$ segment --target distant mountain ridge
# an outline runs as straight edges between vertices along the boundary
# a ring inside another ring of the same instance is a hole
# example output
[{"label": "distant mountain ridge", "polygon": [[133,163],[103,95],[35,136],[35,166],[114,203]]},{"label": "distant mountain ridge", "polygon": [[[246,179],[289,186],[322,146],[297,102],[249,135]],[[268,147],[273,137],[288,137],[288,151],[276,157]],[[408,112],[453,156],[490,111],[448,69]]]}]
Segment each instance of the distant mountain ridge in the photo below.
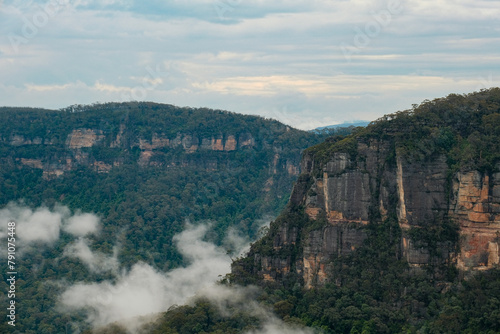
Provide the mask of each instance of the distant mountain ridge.
[{"label": "distant mountain ridge", "polygon": [[365,121],[359,120],[361,121],[344,122],[344,123],[326,126],[318,127],[310,131],[320,131],[326,129],[336,129],[340,128],[359,127],[365,127],[371,122],[369,121]]}]

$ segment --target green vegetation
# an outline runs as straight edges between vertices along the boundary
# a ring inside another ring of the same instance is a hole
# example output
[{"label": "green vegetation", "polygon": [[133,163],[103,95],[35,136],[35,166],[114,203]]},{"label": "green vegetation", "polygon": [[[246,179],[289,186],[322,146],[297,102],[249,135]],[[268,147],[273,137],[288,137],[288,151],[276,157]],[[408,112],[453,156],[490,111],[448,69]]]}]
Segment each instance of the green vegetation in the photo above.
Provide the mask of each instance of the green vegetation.
[{"label": "green vegetation", "polygon": [[[455,275],[451,282],[435,279],[432,273],[421,270],[410,270],[405,260],[397,257],[401,233],[397,223],[394,219],[388,219],[381,224],[369,226],[369,236],[363,247],[347,256],[334,259],[334,270],[331,274],[337,278],[335,282],[308,290],[303,290],[297,280],[289,277],[284,281],[262,285],[262,292],[258,299],[262,307],[274,310],[274,314],[285,323],[311,327],[324,334],[379,333],[498,333],[500,329],[499,313],[500,279],[500,270],[496,269],[485,273],[479,273],[465,280],[458,281]],[[238,310],[228,315],[207,300],[200,300],[192,306],[177,307],[168,312],[152,327],[160,333],[241,333],[250,328],[258,328],[262,322],[247,313]],[[231,280],[245,285],[258,283],[257,278],[251,278],[242,266],[253,264],[244,258],[236,262]],[[146,326],[144,333],[157,333]],[[266,247],[259,240],[258,247]],[[95,333],[123,333],[117,331]]]},{"label": "green vegetation", "polygon": [[341,135],[336,135],[326,139],[324,142],[313,147],[307,149],[306,152],[308,154],[314,155],[316,160],[321,163],[326,163],[334,153],[347,153],[350,155],[351,159],[355,159],[357,152],[357,141],[355,136]]},{"label": "green vegetation", "polygon": [[456,169],[472,169],[493,171],[495,162],[500,161],[500,144],[498,140],[500,133],[500,88],[492,88],[492,89],[464,95],[458,95],[452,94],[445,98],[426,101],[419,105],[415,105],[413,109],[385,116],[361,131],[365,137],[394,135],[400,152],[410,158],[423,159],[430,159],[436,154],[445,154],[450,164]]},{"label": "green vegetation", "polygon": [[[288,173],[287,164],[298,165],[303,149],[324,139],[328,135],[304,132],[286,126],[276,121],[217,110],[182,108],[151,103],[110,104],[88,106],[74,106],[61,110],[46,110],[23,108],[0,108],[0,209],[12,201],[19,201],[32,208],[44,205],[52,209],[57,203],[68,206],[73,211],[91,212],[101,217],[102,231],[98,236],[92,237],[92,250],[112,255],[114,245],[120,244],[119,261],[125,269],[141,260],[160,270],[165,271],[185,264],[172,241],[172,237],[183,230],[185,222],[213,221],[212,230],[207,238],[219,245],[231,226],[252,238],[256,235],[260,220],[267,216],[276,216],[286,203],[296,176]],[[78,260],[61,256],[66,245],[75,239],[63,232],[60,239],[52,246],[25,255],[19,262],[19,316],[17,329],[23,333],[63,333],[68,322],[84,320],[84,314],[68,315],[59,313],[54,307],[56,297],[64,290],[58,282],[94,282],[112,278],[109,273],[100,274],[92,273]],[[149,166],[139,166],[138,161],[140,156],[139,139],[151,140],[156,135],[173,140],[181,134],[198,138],[200,144],[203,138],[253,138],[253,146],[230,151],[215,151],[201,148],[191,153],[179,146],[153,149],[154,155]],[[71,150],[67,147],[68,136],[76,129],[91,129],[103,137],[92,146]],[[44,168],[64,168],[67,159],[73,160],[73,168],[59,177],[44,177],[42,169],[24,166],[21,159],[39,159]],[[98,173],[92,164],[99,161],[115,166],[106,173]],[[112,145],[119,135],[121,143]]]}]

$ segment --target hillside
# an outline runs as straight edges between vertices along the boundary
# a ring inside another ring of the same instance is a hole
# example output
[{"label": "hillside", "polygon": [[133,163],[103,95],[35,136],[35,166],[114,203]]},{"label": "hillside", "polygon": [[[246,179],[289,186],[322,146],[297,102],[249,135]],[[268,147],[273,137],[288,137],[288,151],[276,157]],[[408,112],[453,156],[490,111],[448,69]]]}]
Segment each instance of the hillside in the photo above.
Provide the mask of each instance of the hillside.
[{"label": "hillside", "polygon": [[[305,325],[321,328],[329,333],[378,332],[399,332],[403,331],[444,332],[462,331],[491,333],[500,331],[497,309],[500,232],[500,89],[496,88],[467,95],[453,95],[431,101],[426,101],[410,110],[388,115],[347,137],[333,137],[305,151],[301,164],[303,172],[294,188],[288,206],[272,224],[267,235],[253,245],[249,254],[233,264],[233,281],[243,284],[252,283],[289,291],[284,301],[297,300],[286,315],[299,317]],[[474,283],[460,283],[464,276]],[[303,294],[297,294],[297,286],[303,288]],[[485,288],[478,294],[478,284]],[[477,297],[470,290],[476,288]]]},{"label": "hillside", "polygon": [[[187,264],[171,238],[183,230],[186,220],[196,223],[209,221],[212,227],[205,238],[220,246],[230,227],[249,237],[255,236],[263,220],[278,214],[288,200],[292,185],[299,173],[301,152],[306,148],[321,141],[324,137],[291,128],[276,121],[217,110],[183,108],[153,103],[111,103],[88,106],[72,106],[59,111],[24,108],[0,108],[0,208],[1,212],[28,212],[67,217],[67,209],[77,216],[79,212],[95,214],[100,220],[99,233],[77,238],[63,228],[45,244],[35,243],[36,251],[27,249],[19,260],[18,301],[20,312],[16,329],[23,333],[60,333],[69,322],[82,323],[86,313],[66,314],[56,309],[56,300],[67,285],[76,282],[99,282],[113,279],[115,274],[104,269],[89,267],[85,261],[98,260],[115,257],[113,266],[128,270],[138,263],[144,262],[157,270],[165,271]],[[74,258],[67,256],[69,251],[90,244],[86,257]],[[18,230],[19,237],[23,238],[23,232]]]},{"label": "hillside", "polygon": [[[300,175],[287,205],[262,238],[253,244],[248,254],[233,262],[231,274],[227,275],[213,294],[205,294],[186,305],[172,308],[153,324],[143,327],[138,333],[295,333],[500,333],[499,309],[500,275],[498,251],[500,227],[500,89],[496,88],[466,95],[453,95],[416,105],[413,109],[386,116],[348,136],[334,136],[306,150],[302,158]],[[92,332],[100,334],[127,333],[118,323]],[[261,287],[252,293],[245,292],[253,286]]]}]

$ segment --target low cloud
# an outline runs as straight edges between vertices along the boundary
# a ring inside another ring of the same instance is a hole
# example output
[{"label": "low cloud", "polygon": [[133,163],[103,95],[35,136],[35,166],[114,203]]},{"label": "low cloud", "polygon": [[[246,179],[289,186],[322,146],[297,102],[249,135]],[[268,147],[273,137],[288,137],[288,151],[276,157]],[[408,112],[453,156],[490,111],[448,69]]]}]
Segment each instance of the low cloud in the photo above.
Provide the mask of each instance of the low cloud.
[{"label": "low cloud", "polygon": [[72,243],[65,247],[63,255],[67,257],[77,258],[83,262],[89,269],[91,271],[95,273],[100,273],[110,271],[117,273],[119,268],[118,255],[118,248],[116,245],[114,248],[112,257],[100,252],[94,252],[90,249],[89,244],[89,240],[83,238],[79,238],[78,240]]},{"label": "low cloud", "polygon": [[50,245],[58,240],[62,231],[78,237],[64,248],[63,256],[79,259],[93,273],[112,273],[114,279],[97,283],[87,283],[79,282],[68,287],[59,298],[58,306],[61,312],[74,312],[83,310],[87,311],[87,322],[94,328],[117,322],[125,326],[130,333],[137,333],[145,323],[152,321],[159,313],[167,311],[171,306],[186,304],[200,297],[207,298],[218,307],[222,314],[228,315],[235,310],[242,310],[251,314],[262,320],[263,325],[261,330],[248,332],[247,334],[276,334],[280,333],[311,334],[309,330],[296,329],[278,319],[256,301],[256,288],[248,287],[233,287],[221,286],[216,283],[222,276],[230,272],[231,259],[229,255],[241,256],[248,251],[250,240],[235,229],[230,229],[221,247],[203,239],[210,231],[210,224],[195,225],[187,224],[185,231],[177,235],[173,239],[179,251],[189,264],[185,267],[178,268],[164,273],[143,262],[136,263],[128,270],[122,268],[118,260],[119,246],[115,246],[111,256],[91,249],[91,240],[85,237],[99,231],[99,218],[93,214],[79,212],[72,214],[69,208],[59,205],[51,209],[44,207],[32,209],[21,203],[10,203],[0,211],[0,238],[5,239],[9,221],[16,221],[16,238],[23,249],[36,245]]},{"label": "low cloud", "polygon": [[72,217],[68,218],[64,228],[65,231],[75,236],[85,236],[85,235],[97,233],[99,224],[99,218],[93,214],[85,213],[78,213]]},{"label": "low cloud", "polygon": [[[115,276],[115,280],[92,284],[80,283],[71,286],[61,295],[60,300],[61,309],[73,311],[84,309],[88,311],[87,321],[94,327],[99,327],[117,321],[125,324],[130,332],[134,332],[142,323],[132,323],[126,320],[166,311],[173,305],[186,303],[188,299],[201,290],[214,287],[219,276],[230,272],[230,266],[231,260],[227,254],[225,249],[203,240],[209,229],[209,225],[187,225],[186,230],[173,238],[179,251],[190,264],[185,267],[175,269],[167,273],[160,272],[149,265],[141,262],[137,263],[128,271],[124,270]],[[108,263],[112,268],[115,263],[108,258],[92,253],[85,240],[81,239],[66,249],[65,253],[79,258],[91,268],[98,269],[98,262]]]},{"label": "low cloud", "polygon": [[13,221],[16,223],[16,237],[19,247],[27,247],[36,244],[43,244],[50,245],[59,239],[61,231],[62,230],[75,236],[81,236],[97,232],[99,221],[97,216],[88,213],[72,215],[70,209],[65,206],[57,205],[52,209],[45,207],[33,209],[21,203],[10,202],[6,207],[0,210],[0,238],[4,239],[7,233],[8,222]]},{"label": "low cloud", "polygon": [[166,282],[167,278],[161,273],[145,263],[138,263],[129,271],[118,276],[116,282],[87,283],[77,283],[66,290],[60,298],[60,305],[64,310],[69,311],[87,310],[87,321],[94,327],[99,327],[117,321],[126,324],[130,332],[134,332],[142,324],[134,321],[136,317],[157,313],[167,309],[170,301],[164,299],[169,297]]},{"label": "low cloud", "polygon": [[259,293],[258,288],[251,286],[247,287],[235,286],[226,286],[218,285],[209,289],[199,291],[195,298],[207,298],[212,304],[216,305],[223,316],[229,317],[234,314],[241,312],[252,315],[260,320],[262,328],[245,332],[245,334],[313,334],[317,332],[307,328],[300,328],[295,325],[286,323],[276,317],[272,311],[257,302],[257,297]]},{"label": "low cloud", "polygon": [[[204,240],[210,229],[209,224],[195,226],[188,224],[183,232],[173,238],[180,253],[189,262],[188,266],[172,270],[166,273],[157,270],[146,263],[140,262],[132,266],[130,270],[115,271],[115,280],[96,283],[78,283],[69,287],[59,298],[59,308],[66,312],[87,311],[87,321],[95,329],[111,323],[118,323],[125,327],[129,333],[139,333],[144,324],[153,320],[159,313],[164,312],[174,305],[181,305],[192,302],[197,298],[206,298],[219,308],[222,314],[228,316],[236,310],[247,312],[262,320],[263,325],[261,330],[248,332],[247,334],[276,334],[281,333],[304,334],[312,334],[312,331],[294,328],[278,319],[268,310],[260,305],[256,300],[256,287],[232,287],[222,286],[216,283],[219,278],[230,271],[231,260],[227,253],[227,245],[233,246],[235,254],[242,254],[243,249],[248,248],[248,240],[238,235],[236,231],[229,232],[225,243],[226,247],[220,247]],[[92,252],[84,239],[80,239],[65,250],[66,255],[71,254],[78,257],[90,267],[95,269],[100,261],[110,261],[110,257],[102,259],[99,255]]]},{"label": "low cloud", "polygon": [[262,329],[255,331],[254,330],[244,333],[247,334],[312,334],[316,332],[308,328],[296,328],[291,326],[276,318],[272,319],[265,323]]},{"label": "low cloud", "polygon": [[12,221],[16,222],[16,238],[24,245],[36,242],[50,244],[59,239],[61,223],[63,218],[67,213],[65,208],[57,208],[54,212],[44,207],[33,210],[24,206],[19,206],[15,204],[10,204],[5,208],[0,211],[0,226],[2,239],[7,230],[7,222]]}]

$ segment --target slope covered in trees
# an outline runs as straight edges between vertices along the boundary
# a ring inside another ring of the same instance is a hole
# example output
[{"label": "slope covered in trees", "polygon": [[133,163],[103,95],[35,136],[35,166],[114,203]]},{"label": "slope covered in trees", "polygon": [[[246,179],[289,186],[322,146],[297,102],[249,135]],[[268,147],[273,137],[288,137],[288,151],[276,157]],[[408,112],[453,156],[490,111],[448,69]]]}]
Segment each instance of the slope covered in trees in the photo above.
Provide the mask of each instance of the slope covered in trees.
[{"label": "slope covered in trees", "polygon": [[[325,136],[297,130],[273,120],[216,110],[183,108],[151,103],[110,104],[88,106],[74,106],[61,110],[48,110],[24,108],[0,108],[0,210],[12,203],[34,209],[44,206],[52,210],[63,204],[74,212],[94,213],[101,218],[101,232],[91,237],[91,251],[112,256],[115,247],[119,246],[118,260],[122,268],[129,268],[135,263],[142,261],[162,271],[178,267],[184,263],[172,240],[173,236],[183,230],[185,222],[212,221],[212,228],[207,238],[219,245],[230,226],[251,237],[256,234],[261,220],[277,214],[285,204],[297,174],[301,151],[307,147],[320,142]],[[62,230],[61,237],[50,247],[40,247],[23,255],[18,262],[19,319],[16,329],[23,333],[62,333],[69,322],[83,320],[84,314],[65,314],[56,309],[56,299],[63,289],[61,282],[93,282],[112,279],[109,273],[92,273],[80,260],[63,256],[66,245],[75,240]],[[7,299],[2,295],[2,306]]]},{"label": "slope covered in trees", "polygon": [[[263,292],[257,299],[285,323],[306,326],[325,333],[500,333],[499,312],[500,274],[493,247],[489,259],[478,258],[480,270],[466,267],[457,268],[456,260],[464,248],[472,254],[476,249],[468,248],[467,219],[460,223],[449,218],[460,217],[460,211],[438,211],[436,218],[401,227],[397,191],[388,195],[387,212],[380,212],[379,193],[373,195],[366,225],[352,221],[342,223],[339,213],[328,216],[320,211],[306,210],[318,195],[312,184],[325,177],[327,165],[336,156],[347,161],[347,174],[356,168],[348,161],[354,161],[364,167],[367,151],[363,143],[389,142],[385,151],[383,164],[377,170],[387,168],[397,174],[397,160],[420,166],[433,163],[438,157],[449,174],[442,179],[444,193],[452,193],[453,176],[475,172],[496,180],[500,158],[500,88],[464,95],[453,95],[416,105],[413,109],[386,116],[348,136],[335,136],[305,151],[303,161],[308,173],[300,176],[287,207],[271,225],[267,235],[253,244],[249,254],[233,262],[232,272],[223,283],[230,285],[259,285]],[[174,318],[191,319],[206,329],[200,332],[217,333],[217,324],[234,324],[230,332],[238,333],[251,327],[251,319],[241,317],[243,323],[236,324],[219,309],[210,319],[223,318],[213,323],[202,317],[192,317],[206,309],[207,305],[201,302],[169,311],[157,325],[165,333],[188,333]],[[352,236],[361,235],[359,239],[350,236],[348,250],[324,259],[321,268],[304,267],[306,260],[314,264],[305,254],[306,250],[319,258],[326,245],[313,242],[328,234],[328,225],[346,224],[342,231]],[[496,227],[498,185],[489,186],[489,196],[484,197],[484,206],[477,207],[494,220],[476,225]],[[307,287],[304,277],[308,270],[323,273]],[[415,255],[423,255],[424,262],[415,264]],[[408,240],[415,242],[418,248],[408,250]],[[448,205],[455,199],[444,196],[443,202]],[[342,173],[329,171],[331,177],[341,177]],[[450,250],[449,256],[441,256],[444,247]],[[494,237],[490,244],[499,243]],[[364,232],[351,232],[360,229]]]}]

